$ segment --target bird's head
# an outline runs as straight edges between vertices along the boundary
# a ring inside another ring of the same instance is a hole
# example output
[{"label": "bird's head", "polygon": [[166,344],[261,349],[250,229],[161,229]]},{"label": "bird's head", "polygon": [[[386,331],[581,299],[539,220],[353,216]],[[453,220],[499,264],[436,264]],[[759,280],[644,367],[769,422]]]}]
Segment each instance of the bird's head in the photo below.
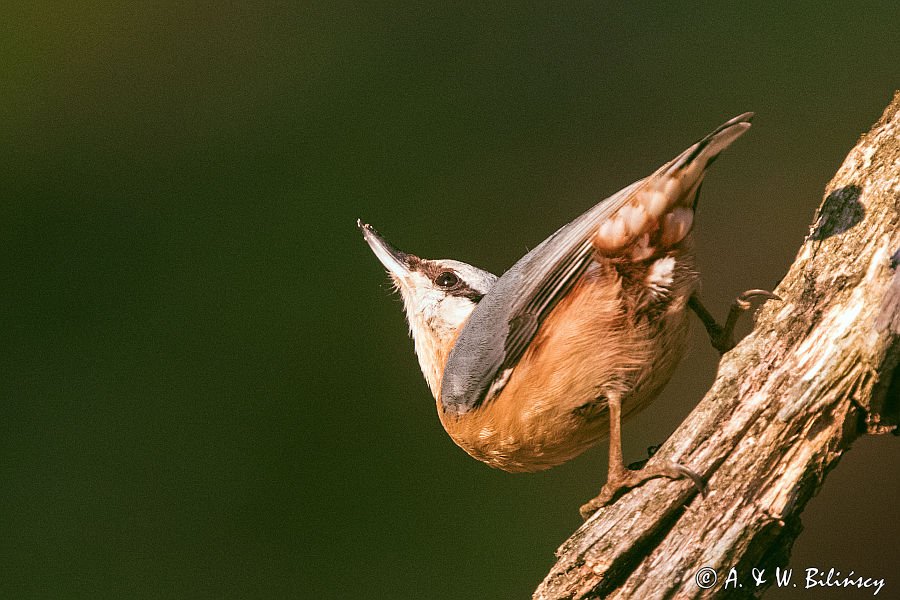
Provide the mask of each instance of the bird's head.
[{"label": "bird's head", "polygon": [[472,312],[497,279],[495,275],[459,261],[447,259],[433,260],[425,259],[397,250],[369,225],[358,221],[358,225],[371,249],[387,270],[402,298],[410,330],[422,371],[434,396],[438,399],[444,366],[459,333]]}]

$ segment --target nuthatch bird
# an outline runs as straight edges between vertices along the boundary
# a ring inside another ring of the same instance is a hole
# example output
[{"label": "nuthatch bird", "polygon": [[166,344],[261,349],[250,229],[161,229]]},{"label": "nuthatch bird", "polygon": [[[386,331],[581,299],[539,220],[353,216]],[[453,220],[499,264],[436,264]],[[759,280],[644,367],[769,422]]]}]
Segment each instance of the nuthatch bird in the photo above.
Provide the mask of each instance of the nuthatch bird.
[{"label": "nuthatch bird", "polygon": [[655,477],[691,478],[702,491],[704,483],[692,470],[675,463],[651,464],[638,471],[628,470],[622,460],[620,420],[641,410],[661,392],[682,356],[688,332],[688,307],[699,315],[720,353],[730,348],[733,323],[752,297],[775,297],[759,289],[746,292],[736,302],[724,327],[719,326],[695,296],[698,280],[692,247],[692,227],[699,189],[706,170],[719,154],[750,127],[751,112],[730,120],[650,175],[604,200],[547,238],[500,277],[459,261],[423,259],[395,249],[370,226],[358,222],[367,243],[388,272],[401,295],[421,369],[436,400],[440,421],[453,440],[469,454],[493,467],[513,472],[539,471],[567,462],[609,435],[610,452],[607,482],[597,497],[581,508],[585,517],[627,490]]}]

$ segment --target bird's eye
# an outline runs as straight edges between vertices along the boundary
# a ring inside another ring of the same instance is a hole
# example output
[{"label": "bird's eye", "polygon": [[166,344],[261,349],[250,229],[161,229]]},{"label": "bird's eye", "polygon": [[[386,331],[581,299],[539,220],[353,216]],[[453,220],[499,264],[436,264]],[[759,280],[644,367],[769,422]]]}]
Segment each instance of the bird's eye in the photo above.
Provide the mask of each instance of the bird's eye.
[{"label": "bird's eye", "polygon": [[452,288],[460,282],[459,277],[451,271],[444,271],[437,276],[434,280],[434,284],[442,288]]}]

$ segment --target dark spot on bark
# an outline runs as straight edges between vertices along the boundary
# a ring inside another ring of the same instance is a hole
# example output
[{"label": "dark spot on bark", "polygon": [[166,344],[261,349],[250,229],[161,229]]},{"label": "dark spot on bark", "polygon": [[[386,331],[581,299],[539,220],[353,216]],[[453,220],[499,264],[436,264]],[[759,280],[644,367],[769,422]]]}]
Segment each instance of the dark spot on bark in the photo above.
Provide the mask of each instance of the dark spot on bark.
[{"label": "dark spot on bark", "polygon": [[831,427],[835,420],[829,415],[825,414],[813,423],[813,424],[809,429],[806,435],[806,440],[810,441],[816,438],[821,433]]},{"label": "dark spot on bark", "polygon": [[832,236],[844,233],[862,221],[865,215],[865,210],[859,199],[861,188],[855,185],[850,185],[835,190],[828,195],[820,210],[810,238],[815,241],[822,241]]}]

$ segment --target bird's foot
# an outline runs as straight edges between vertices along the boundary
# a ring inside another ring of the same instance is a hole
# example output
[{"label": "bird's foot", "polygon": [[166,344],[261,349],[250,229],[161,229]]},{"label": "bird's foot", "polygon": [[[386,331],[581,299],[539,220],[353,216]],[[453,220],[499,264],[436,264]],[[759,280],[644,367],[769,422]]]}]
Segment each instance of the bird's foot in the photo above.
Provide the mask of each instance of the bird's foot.
[{"label": "bird's foot", "polygon": [[718,324],[696,295],[692,296],[689,300],[689,306],[696,313],[703,323],[709,335],[711,344],[721,355],[730,350],[736,345],[734,338],[734,328],[740,315],[749,309],[753,300],[761,299],[765,300],[782,300],[779,296],[769,291],[758,289],[751,289],[740,294],[731,305],[724,327]]},{"label": "bird's foot", "polygon": [[622,467],[610,471],[606,482],[598,495],[580,508],[580,514],[586,520],[598,510],[610,504],[628,491],[639,486],[649,480],[661,477],[669,478],[674,480],[687,478],[691,480],[698,491],[704,496],[706,495],[707,487],[705,482],[701,476],[692,470],[677,463],[669,461],[639,470],[626,469]]}]

